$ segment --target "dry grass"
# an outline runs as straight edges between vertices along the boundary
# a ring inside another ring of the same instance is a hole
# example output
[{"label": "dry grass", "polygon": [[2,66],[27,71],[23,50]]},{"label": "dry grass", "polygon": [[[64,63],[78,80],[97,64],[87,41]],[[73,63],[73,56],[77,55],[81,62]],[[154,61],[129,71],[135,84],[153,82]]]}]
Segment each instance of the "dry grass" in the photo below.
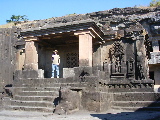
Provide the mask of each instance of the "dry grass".
[{"label": "dry grass", "polygon": [[140,5],[139,6],[135,6],[135,8],[145,9],[152,8],[156,8],[154,7],[146,6]]},{"label": "dry grass", "polygon": [[13,22],[2,25],[0,25],[0,28],[12,28],[14,26],[20,27],[22,25],[33,23],[37,22],[35,21],[29,21],[25,22],[20,22],[15,25],[15,23],[13,23]]},{"label": "dry grass", "polygon": [[12,28],[12,26],[15,26],[14,23],[6,23],[8,24],[0,25],[0,28]]}]

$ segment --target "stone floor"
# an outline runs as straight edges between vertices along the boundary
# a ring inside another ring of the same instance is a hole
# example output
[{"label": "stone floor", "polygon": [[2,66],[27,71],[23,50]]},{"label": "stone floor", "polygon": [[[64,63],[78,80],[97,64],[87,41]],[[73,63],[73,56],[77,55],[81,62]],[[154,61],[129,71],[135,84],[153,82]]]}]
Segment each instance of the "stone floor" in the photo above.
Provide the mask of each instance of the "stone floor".
[{"label": "stone floor", "polygon": [[0,112],[0,120],[160,120],[160,112],[156,111],[140,111],[136,112],[128,111],[124,111],[110,110],[105,113],[97,113],[84,111],[80,111],[69,115],[58,115],[49,113],[35,112],[16,111],[11,111],[3,110],[1,111]]}]

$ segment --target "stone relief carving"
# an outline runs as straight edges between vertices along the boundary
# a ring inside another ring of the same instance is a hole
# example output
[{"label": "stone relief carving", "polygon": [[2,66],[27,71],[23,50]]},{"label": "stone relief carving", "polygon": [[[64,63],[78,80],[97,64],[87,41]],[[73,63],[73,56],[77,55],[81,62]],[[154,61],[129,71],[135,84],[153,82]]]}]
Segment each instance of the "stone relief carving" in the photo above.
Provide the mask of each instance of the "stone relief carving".
[{"label": "stone relief carving", "polygon": [[120,41],[115,41],[117,42],[114,42],[112,46],[113,46],[109,51],[110,57],[110,61],[112,65],[111,64],[112,73],[122,73],[122,64],[124,52],[123,47]]},{"label": "stone relief carving", "polygon": [[141,59],[143,59],[142,54],[142,52],[137,52],[137,57],[136,68],[135,72],[136,70],[136,77],[137,81],[138,79],[142,80],[145,79],[144,75],[144,71],[141,61],[142,63]]}]

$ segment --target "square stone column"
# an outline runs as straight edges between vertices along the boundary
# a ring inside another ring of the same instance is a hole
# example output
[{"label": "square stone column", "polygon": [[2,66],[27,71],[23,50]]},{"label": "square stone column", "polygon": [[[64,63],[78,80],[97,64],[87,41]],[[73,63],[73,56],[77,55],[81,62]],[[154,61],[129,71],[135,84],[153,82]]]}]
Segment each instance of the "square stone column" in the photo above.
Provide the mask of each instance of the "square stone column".
[{"label": "square stone column", "polygon": [[74,34],[74,35],[78,35],[79,37],[79,67],[88,66],[92,67],[92,56],[93,52],[92,47],[92,38],[95,37],[91,32],[92,31],[87,30],[85,31],[79,31],[75,33]]},{"label": "square stone column", "polygon": [[38,44],[34,41],[37,41],[37,38],[35,37],[33,38],[28,38],[24,41],[26,41],[25,48],[25,56],[24,69],[27,70],[38,70]]}]

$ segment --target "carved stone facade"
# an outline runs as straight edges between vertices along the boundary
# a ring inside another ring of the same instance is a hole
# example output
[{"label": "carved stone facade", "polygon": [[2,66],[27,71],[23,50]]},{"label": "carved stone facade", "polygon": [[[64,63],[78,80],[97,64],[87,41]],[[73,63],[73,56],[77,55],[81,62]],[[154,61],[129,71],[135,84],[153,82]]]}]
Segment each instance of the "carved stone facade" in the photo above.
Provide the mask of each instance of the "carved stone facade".
[{"label": "carved stone facade", "polygon": [[[11,108],[14,109],[29,110],[52,111],[57,108],[50,107],[53,101],[61,107],[67,110],[70,109],[73,111],[82,109],[99,112],[114,108],[121,104],[122,109],[124,107],[122,104],[126,100],[131,101],[135,105],[131,98],[135,98],[139,103],[139,108],[145,107],[141,103],[148,100],[147,94],[150,92],[153,99],[151,101],[156,101],[160,95],[154,93],[154,84],[159,85],[160,83],[158,78],[159,68],[158,61],[159,51],[159,8],[148,8],[144,9],[136,8],[124,8],[122,9],[117,8],[110,10],[97,12],[81,15],[70,16],[55,18],[48,20],[41,20],[34,23],[22,25],[17,28],[12,28],[9,34],[8,33],[4,33],[5,29],[0,29],[2,32],[0,38],[2,45],[0,47],[2,50],[1,54],[2,57],[0,65],[4,65],[9,64],[12,68],[9,72],[10,77],[5,77],[6,73],[2,71],[0,72],[1,82],[1,88],[8,84],[13,84],[14,91],[12,100],[11,101]],[[56,48],[61,58],[60,66],[60,78],[51,78],[51,74],[52,70],[51,65],[51,57],[52,53]],[[73,104],[77,101],[60,94],[60,90],[64,87],[68,88],[69,93],[66,94],[74,93],[73,97],[78,95],[78,105],[74,106]],[[5,51],[3,46],[8,38],[9,35],[15,42],[9,40],[10,48],[6,50],[8,52],[12,52],[12,57],[8,56],[7,62],[4,61],[5,56],[2,55]],[[60,103],[60,100],[65,97],[65,102]],[[145,98],[141,102],[141,97],[138,96],[144,96]],[[45,99],[44,94],[50,96]],[[32,99],[36,100],[33,106]],[[150,55],[151,45],[153,50]],[[12,80],[7,82],[7,80],[12,78]],[[29,101],[26,103],[25,98]],[[129,98],[125,98],[128,94]],[[30,108],[25,106],[30,105]]]}]

